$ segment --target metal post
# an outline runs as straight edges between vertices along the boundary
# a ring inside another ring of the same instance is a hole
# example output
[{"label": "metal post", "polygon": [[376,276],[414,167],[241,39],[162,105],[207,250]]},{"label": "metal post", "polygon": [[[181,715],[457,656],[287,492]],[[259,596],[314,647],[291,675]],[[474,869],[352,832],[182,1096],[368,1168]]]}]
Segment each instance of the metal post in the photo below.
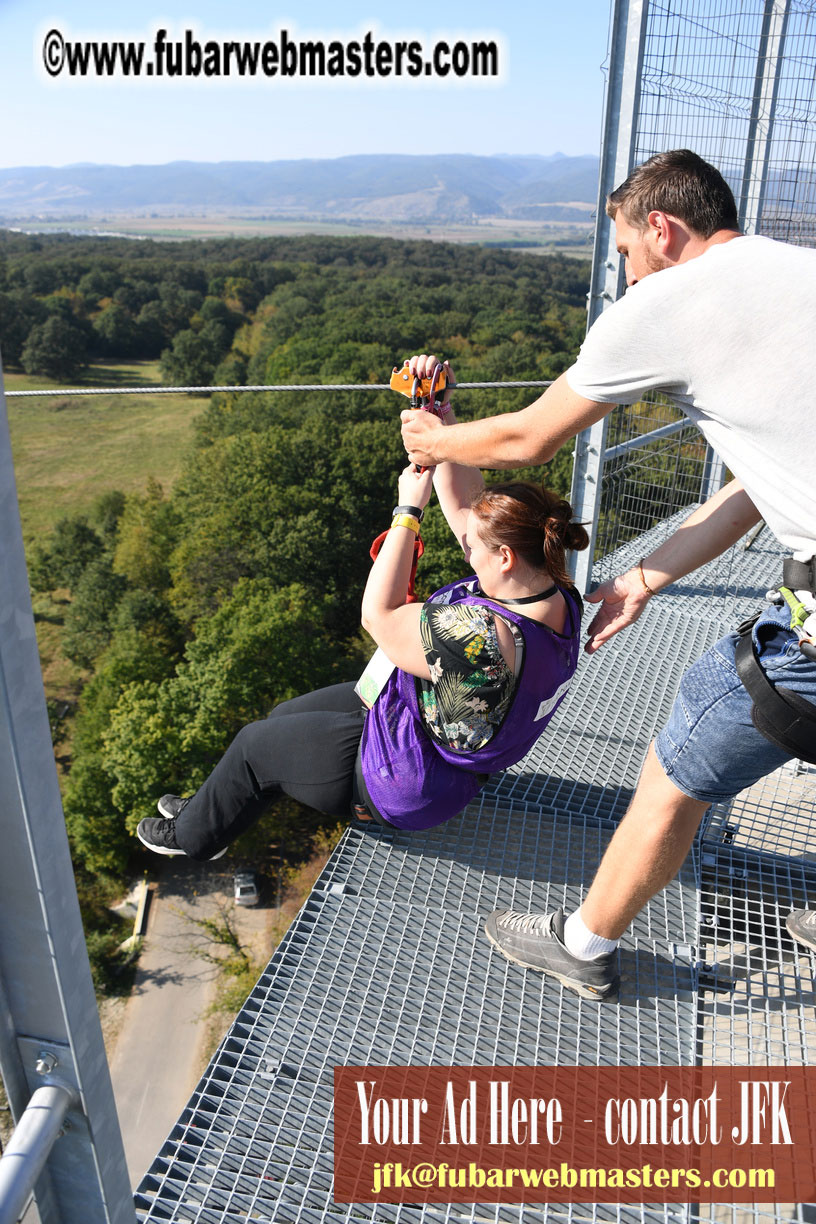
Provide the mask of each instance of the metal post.
[{"label": "metal post", "polygon": [[19,1121],[33,1093],[56,1075],[77,1096],[78,1106],[69,1110],[65,1134],[53,1148],[34,1192],[42,1224],[135,1224],[135,1215],[82,928],[55,767],[28,586],[0,366],[0,611],[0,810],[3,814],[3,847],[0,856],[0,994],[0,1065],[14,1118]]},{"label": "metal post", "polygon": [[[772,135],[782,66],[790,0],[766,0],[760,37],[738,213],[740,228],[747,234],[757,234],[760,230],[767,185]],[[707,446],[701,488],[701,501],[705,501],[721,489],[725,482],[726,466],[711,448]]]},{"label": "metal post", "polygon": [[790,4],[790,0],[766,0],[757,59],[757,64],[738,213],[740,228],[747,234],[757,234],[760,229],[766,189],[772,136]]},{"label": "metal post", "polygon": [[707,444],[700,490],[700,501],[703,502],[714,496],[725,484],[726,474],[726,466],[724,462],[711,446]]},{"label": "metal post", "polygon": [[[606,213],[605,205],[608,194],[628,176],[634,157],[648,0],[615,0],[612,18],[609,73],[606,93],[596,226],[588,307],[588,329],[604,309],[618,299],[622,290],[623,269],[615,246],[613,223]],[[589,586],[600,508],[601,482],[608,424],[607,417],[577,436],[572,480],[571,501],[576,518],[589,525],[590,547],[586,552],[574,554],[575,568],[574,578],[579,591],[585,591]]]}]

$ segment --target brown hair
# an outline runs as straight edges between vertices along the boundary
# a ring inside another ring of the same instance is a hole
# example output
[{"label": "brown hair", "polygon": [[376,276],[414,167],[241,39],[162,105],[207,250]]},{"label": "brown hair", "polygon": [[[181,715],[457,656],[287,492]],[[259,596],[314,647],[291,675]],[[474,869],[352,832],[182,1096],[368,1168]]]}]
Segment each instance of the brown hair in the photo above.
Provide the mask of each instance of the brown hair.
[{"label": "brown hair", "polygon": [[721,229],[739,229],[735,200],[730,188],[718,170],[688,149],[678,149],[657,154],[633,169],[628,178],[608,196],[606,211],[613,219],[621,208],[626,220],[641,232],[646,228],[649,212],[657,210],[682,220],[697,236],[708,238]]},{"label": "brown hair", "polygon": [[508,482],[485,487],[470,507],[479,519],[479,533],[483,542],[493,550],[505,545],[513,549],[520,558],[535,569],[546,568],[556,582],[571,586],[565,555],[567,550],[582,550],[588,548],[589,538],[582,524],[572,521],[573,513],[569,503],[551,491],[530,482]]}]

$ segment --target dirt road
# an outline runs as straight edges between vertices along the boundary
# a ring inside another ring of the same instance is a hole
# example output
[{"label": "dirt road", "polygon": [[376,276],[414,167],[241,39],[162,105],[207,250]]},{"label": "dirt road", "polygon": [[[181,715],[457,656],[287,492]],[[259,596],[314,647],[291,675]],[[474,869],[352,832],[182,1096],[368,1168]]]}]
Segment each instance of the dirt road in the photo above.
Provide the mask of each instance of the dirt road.
[{"label": "dirt road", "polygon": [[[203,1016],[214,998],[217,970],[194,953],[207,945],[201,931],[184,916],[207,917],[215,913],[218,903],[231,899],[232,869],[217,864],[196,864],[184,859],[167,859],[162,863],[158,890],[153,894],[147,934],[132,994],[126,1005],[124,1018],[111,1061],[111,1073],[132,1185],[136,1186],[146,1172],[187,1102],[200,1074],[207,1028]],[[262,932],[267,920],[267,911],[256,909],[238,912],[242,941],[250,942]]]}]

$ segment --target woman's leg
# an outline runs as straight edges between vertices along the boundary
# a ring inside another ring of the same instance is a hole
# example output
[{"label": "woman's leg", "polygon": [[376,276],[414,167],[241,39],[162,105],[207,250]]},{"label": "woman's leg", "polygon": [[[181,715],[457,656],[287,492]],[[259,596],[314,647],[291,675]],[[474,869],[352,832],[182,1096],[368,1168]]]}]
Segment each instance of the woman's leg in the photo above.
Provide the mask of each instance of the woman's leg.
[{"label": "woman's leg", "polygon": [[362,703],[354,690],[356,683],[352,681],[326,687],[306,693],[280,703],[272,709],[268,717],[273,718],[299,713],[319,711],[325,712],[356,713],[361,707]]},{"label": "woman's leg", "polygon": [[353,772],[364,722],[365,709],[353,692],[353,685],[339,685],[281,703],[269,718],[247,725],[237,735],[202,787],[197,791],[175,821],[175,835],[178,846],[192,859],[209,859],[257,820],[274,797],[283,793],[330,816],[341,818],[350,814]]}]

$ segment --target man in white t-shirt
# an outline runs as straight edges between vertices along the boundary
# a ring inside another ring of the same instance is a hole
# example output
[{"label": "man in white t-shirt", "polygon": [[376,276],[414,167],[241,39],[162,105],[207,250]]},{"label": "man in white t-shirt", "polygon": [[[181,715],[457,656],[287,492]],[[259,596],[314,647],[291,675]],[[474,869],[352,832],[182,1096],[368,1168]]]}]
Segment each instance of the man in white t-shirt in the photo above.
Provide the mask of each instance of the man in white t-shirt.
[{"label": "man in white t-shirt", "polygon": [[[650,389],[665,392],[699,427],[736,477],[687,519],[668,541],[628,572],[603,584],[588,599],[601,605],[589,629],[590,654],[634,620],[657,592],[727,549],[762,517],[797,560],[809,563],[816,553],[816,484],[812,478],[812,348],[816,325],[816,251],[740,234],[733,195],[719,172],[687,149],[657,155],[636,169],[607,201],[630,290],[591,327],[576,362],[528,409],[444,429],[432,414],[403,412],[403,437],[410,460],[427,466],[449,459],[477,467],[510,468],[548,461],[564,443],[608,413],[615,404],[634,404]],[[798,753],[759,732],[751,718],[753,702],[736,672],[736,633],[724,638],[687,672],[667,724],[650,748],[632,805],[611,842],[581,908],[571,916],[497,912],[486,921],[487,937],[513,962],[551,974],[589,999],[613,999],[618,991],[614,968],[618,939],[643,905],[672,879],[683,862],[707,806],[736,794]],[[771,683],[816,703],[816,662],[801,653],[787,606],[772,606],[754,625],[752,641],[763,672]],[[793,936],[816,949],[816,912],[796,911],[787,921]],[[410,361],[415,373],[426,374],[437,358],[423,355]],[[801,597],[816,586],[813,561]]]}]

